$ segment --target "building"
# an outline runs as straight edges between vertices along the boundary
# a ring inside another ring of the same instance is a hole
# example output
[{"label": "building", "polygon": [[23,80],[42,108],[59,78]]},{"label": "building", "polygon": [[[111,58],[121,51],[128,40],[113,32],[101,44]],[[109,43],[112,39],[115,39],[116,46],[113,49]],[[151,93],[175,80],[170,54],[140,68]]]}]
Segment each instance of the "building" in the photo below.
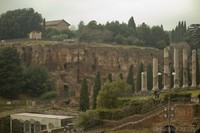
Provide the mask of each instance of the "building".
[{"label": "building", "polygon": [[29,35],[29,38],[32,39],[39,40],[37,39],[42,39],[42,33],[40,32],[33,31],[35,32],[31,32]]},{"label": "building", "polygon": [[71,123],[72,123],[73,116],[69,116],[51,115],[42,114],[26,113],[17,113],[19,114],[14,114],[10,116],[10,132],[13,133],[49,133],[63,131],[66,126]]},{"label": "building", "polygon": [[62,30],[69,29],[70,24],[63,19],[61,20],[56,20],[50,21],[46,21],[46,29],[49,28],[56,29],[60,31]]}]

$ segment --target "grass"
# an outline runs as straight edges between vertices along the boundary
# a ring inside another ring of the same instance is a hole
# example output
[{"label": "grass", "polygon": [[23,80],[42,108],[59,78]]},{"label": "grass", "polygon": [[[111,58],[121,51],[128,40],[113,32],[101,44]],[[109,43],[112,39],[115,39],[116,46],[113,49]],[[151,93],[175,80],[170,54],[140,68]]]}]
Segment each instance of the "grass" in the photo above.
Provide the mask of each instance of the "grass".
[{"label": "grass", "polygon": [[112,131],[107,130],[109,131],[105,131],[105,133],[153,133],[152,129],[139,129],[135,130],[135,129],[130,130],[126,129],[126,130]]}]

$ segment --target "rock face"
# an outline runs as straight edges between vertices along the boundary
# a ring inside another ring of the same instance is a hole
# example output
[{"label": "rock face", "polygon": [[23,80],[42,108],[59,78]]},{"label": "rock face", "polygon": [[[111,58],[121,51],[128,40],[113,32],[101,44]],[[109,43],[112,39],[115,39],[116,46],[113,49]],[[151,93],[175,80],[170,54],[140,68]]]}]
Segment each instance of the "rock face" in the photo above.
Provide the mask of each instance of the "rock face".
[{"label": "rock face", "polygon": [[54,81],[59,94],[62,96],[73,96],[78,97],[79,93],[81,81],[83,77],[87,77],[91,92],[91,90],[93,83],[93,79],[97,71],[100,71],[102,83],[106,80],[108,73],[112,73],[113,79],[115,79],[121,72],[123,75],[123,77],[126,77],[128,72],[129,67],[132,63],[134,66],[134,74],[136,79],[137,71],[140,63],[144,63],[144,68],[146,68],[150,62],[152,65],[153,58],[158,58],[159,64],[163,64],[163,51],[151,48],[137,48],[129,46],[110,45],[98,44],[90,44],[90,45],[78,43],[72,43],[70,44],[66,42],[60,43],[53,43],[55,44],[45,42],[39,41],[31,41],[25,44],[21,43],[13,43],[17,48],[20,54],[22,59],[22,63],[27,66],[34,64],[38,64],[46,66],[51,72],[54,76]]}]

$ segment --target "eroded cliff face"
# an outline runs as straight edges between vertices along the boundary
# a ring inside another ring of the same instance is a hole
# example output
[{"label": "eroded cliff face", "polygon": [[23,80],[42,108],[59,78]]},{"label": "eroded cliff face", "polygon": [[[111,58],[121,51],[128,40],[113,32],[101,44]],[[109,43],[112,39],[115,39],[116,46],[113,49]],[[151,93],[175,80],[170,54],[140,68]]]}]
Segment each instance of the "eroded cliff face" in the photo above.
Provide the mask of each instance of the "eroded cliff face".
[{"label": "eroded cliff face", "polygon": [[159,64],[163,64],[163,52],[160,50],[149,48],[138,48],[127,46],[111,45],[97,44],[93,44],[71,43],[71,44],[66,42],[60,43],[54,42],[56,43],[50,42],[52,43],[45,42],[44,46],[43,42],[31,41],[27,43],[20,42],[10,44],[16,46],[20,54],[22,59],[22,63],[27,66],[34,64],[38,64],[46,66],[51,72],[53,76],[59,95],[64,96],[69,96],[78,97],[80,88],[81,81],[83,77],[87,77],[91,92],[91,89],[93,84],[93,80],[97,71],[100,71],[102,83],[106,80],[108,73],[112,73],[113,79],[115,79],[121,72],[125,78],[128,72],[129,67],[132,63],[134,66],[134,74],[136,79],[139,64],[143,63],[146,68],[150,62],[152,64],[153,57],[160,59],[159,60]]}]

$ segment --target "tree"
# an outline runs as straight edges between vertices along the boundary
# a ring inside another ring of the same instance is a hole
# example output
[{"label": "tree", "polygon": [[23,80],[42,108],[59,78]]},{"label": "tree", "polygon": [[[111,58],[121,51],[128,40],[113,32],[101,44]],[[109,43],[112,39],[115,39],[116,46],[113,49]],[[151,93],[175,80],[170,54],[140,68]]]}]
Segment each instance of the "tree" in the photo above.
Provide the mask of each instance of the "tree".
[{"label": "tree", "polygon": [[110,72],[108,75],[108,81],[112,82],[112,74]]},{"label": "tree", "polygon": [[141,91],[141,74],[144,70],[143,65],[143,63],[141,63],[139,69],[138,69],[137,82],[137,92]]},{"label": "tree", "polygon": [[93,89],[93,109],[97,108],[96,107],[96,99],[98,94],[101,89],[101,83],[100,76],[100,72],[98,71],[96,75]]},{"label": "tree", "polygon": [[19,9],[11,11],[7,11],[6,13],[1,14],[0,19],[0,39],[9,39],[22,38],[27,37],[28,34],[33,31],[41,31],[42,29],[42,24],[41,26],[42,21],[42,17],[40,13],[35,12],[33,8],[28,8],[30,9]]},{"label": "tree", "polygon": [[131,17],[128,22],[128,27],[130,30],[131,34],[135,34],[136,32],[136,25],[133,17]]},{"label": "tree", "polygon": [[122,81],[123,80],[123,76],[121,72],[119,75],[119,77]]},{"label": "tree", "polygon": [[43,21],[42,30],[42,37],[45,38],[46,36],[46,32],[45,34],[46,30],[46,21],[44,17]]},{"label": "tree", "polygon": [[195,49],[200,48],[200,24],[192,24],[192,26],[191,24],[189,28],[190,34],[190,43],[193,49]]},{"label": "tree", "polygon": [[21,91],[22,81],[22,69],[19,55],[16,48],[10,47],[4,47],[6,48],[2,48],[0,52],[0,88],[0,96],[7,98],[16,98]]},{"label": "tree", "polygon": [[135,89],[135,88],[133,76],[133,64],[131,64],[129,68],[129,72],[127,78],[127,84],[131,85],[131,88],[134,93]]},{"label": "tree", "polygon": [[25,83],[23,89],[24,93],[34,97],[38,97],[43,94],[49,91],[53,90],[53,85],[50,79],[49,74],[46,68],[38,65],[31,65],[31,66],[25,69],[23,73],[23,79]]},{"label": "tree", "polygon": [[118,98],[127,97],[125,96],[130,96],[130,95],[132,91],[130,85],[129,85],[123,80],[118,79],[112,82],[106,82],[102,87],[102,89],[101,89],[97,98],[97,107],[100,108],[115,108],[119,105],[117,104],[118,102]]},{"label": "tree", "polygon": [[87,83],[86,78],[84,78],[82,84],[80,95],[79,104],[79,110],[82,111],[87,111],[85,110],[89,109],[89,95]]},{"label": "tree", "polygon": [[147,89],[150,91],[153,87],[153,77],[152,66],[153,65],[149,64],[147,70]]},{"label": "tree", "polygon": [[200,76],[199,73],[200,75],[199,67],[199,63],[198,50],[196,48],[196,82],[198,86],[199,84],[200,80]]}]

